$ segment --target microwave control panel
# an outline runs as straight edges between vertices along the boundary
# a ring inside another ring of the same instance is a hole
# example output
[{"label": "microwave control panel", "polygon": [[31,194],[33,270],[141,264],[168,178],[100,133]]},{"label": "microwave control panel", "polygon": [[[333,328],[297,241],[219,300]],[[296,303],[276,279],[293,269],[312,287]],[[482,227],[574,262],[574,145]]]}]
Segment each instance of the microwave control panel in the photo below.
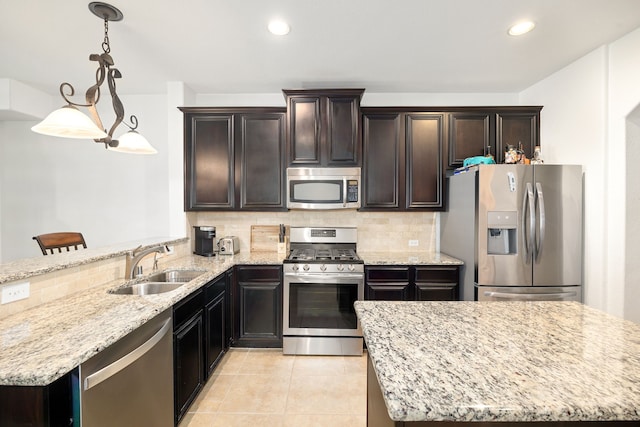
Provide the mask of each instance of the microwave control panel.
[{"label": "microwave control panel", "polygon": [[348,180],[347,183],[347,202],[358,202],[358,181],[356,180]]}]

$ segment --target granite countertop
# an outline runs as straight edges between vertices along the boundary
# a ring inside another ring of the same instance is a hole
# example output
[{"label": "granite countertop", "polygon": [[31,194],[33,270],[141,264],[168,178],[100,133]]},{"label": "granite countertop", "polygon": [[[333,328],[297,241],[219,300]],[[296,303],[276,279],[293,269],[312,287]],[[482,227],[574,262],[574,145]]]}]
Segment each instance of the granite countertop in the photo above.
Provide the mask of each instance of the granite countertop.
[{"label": "granite countertop", "polygon": [[44,386],[49,384],[90,358],[221,274],[236,264],[280,264],[282,259],[275,253],[241,253],[231,256],[218,256],[211,258],[189,256],[177,259],[167,264],[165,268],[200,269],[203,274],[177,290],[157,295],[141,296],[108,294],[108,290],[122,286],[129,281],[122,279],[43,304],[0,320],[0,385]]},{"label": "granite countertop", "polygon": [[389,302],[359,301],[356,307],[371,360],[391,419],[398,421],[566,421],[640,420],[640,325],[614,317],[576,302]]},{"label": "granite countertop", "polygon": [[[163,268],[202,269],[203,274],[177,290],[159,295],[139,296],[108,294],[108,290],[125,285],[128,281],[124,279],[118,280],[58,299],[0,320],[0,385],[44,386],[49,384],[140,326],[218,276],[234,265],[245,264],[277,265],[282,263],[283,256],[273,252],[243,252],[230,256],[218,256],[209,258],[192,255],[167,262]],[[138,245],[129,243],[118,247],[79,251],[61,258],[45,257],[34,259],[33,268],[21,269],[32,264],[24,260],[14,264],[3,264],[0,273],[0,283],[123,255]],[[365,263],[380,264],[463,264],[458,260],[444,255],[394,252],[386,253],[364,254]],[[145,246],[154,245],[161,241],[165,244],[179,243],[185,239],[154,239],[141,243]]]},{"label": "granite countertop", "polygon": [[358,255],[362,258],[367,265],[464,265],[463,261],[440,252],[400,251],[390,251],[364,252],[358,251]]}]

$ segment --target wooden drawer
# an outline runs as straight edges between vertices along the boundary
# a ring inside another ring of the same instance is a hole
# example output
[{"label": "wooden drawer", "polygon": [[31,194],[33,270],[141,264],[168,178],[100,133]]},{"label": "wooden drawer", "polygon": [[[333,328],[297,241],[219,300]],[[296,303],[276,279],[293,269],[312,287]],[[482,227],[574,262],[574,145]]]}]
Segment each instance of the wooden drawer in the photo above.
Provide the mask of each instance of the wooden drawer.
[{"label": "wooden drawer", "polygon": [[194,314],[200,310],[202,310],[205,304],[204,295],[202,288],[199,289],[175,305],[174,306],[173,319],[174,331],[178,329],[182,324],[190,319]]},{"label": "wooden drawer", "polygon": [[365,282],[374,281],[391,282],[395,281],[404,282],[408,282],[410,275],[408,266],[396,266],[392,267],[365,267]]}]

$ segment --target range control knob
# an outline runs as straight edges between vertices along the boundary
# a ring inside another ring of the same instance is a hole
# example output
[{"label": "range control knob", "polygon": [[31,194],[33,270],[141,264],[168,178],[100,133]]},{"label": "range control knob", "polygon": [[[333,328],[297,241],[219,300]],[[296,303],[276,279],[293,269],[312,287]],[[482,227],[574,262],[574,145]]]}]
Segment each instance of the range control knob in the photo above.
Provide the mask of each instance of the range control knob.
[{"label": "range control knob", "polygon": [[324,270],[325,272],[327,268],[325,264],[323,264],[320,266],[320,270],[324,272]]},{"label": "range control knob", "polygon": [[303,270],[305,271],[309,271],[309,267],[310,268],[308,264],[306,264],[303,266]]},{"label": "range control knob", "polygon": [[291,271],[296,271],[296,273],[299,269],[299,266],[297,264],[293,264],[291,268],[293,270]]},{"label": "range control knob", "polygon": [[337,270],[342,272],[343,270],[344,272],[344,266],[343,264],[339,264],[337,267]]},{"label": "range control knob", "polygon": [[353,264],[349,264],[348,269],[349,271],[353,271],[355,270],[355,266]]}]

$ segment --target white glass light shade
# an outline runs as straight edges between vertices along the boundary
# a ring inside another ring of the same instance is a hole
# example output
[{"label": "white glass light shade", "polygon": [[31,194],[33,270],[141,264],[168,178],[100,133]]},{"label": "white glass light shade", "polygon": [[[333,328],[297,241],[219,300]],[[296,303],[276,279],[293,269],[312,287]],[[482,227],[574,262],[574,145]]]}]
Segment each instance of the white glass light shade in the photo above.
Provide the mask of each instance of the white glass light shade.
[{"label": "white glass light shade", "polygon": [[146,138],[134,130],[130,130],[118,138],[119,143],[117,147],[108,146],[108,150],[126,153],[139,154],[156,154],[157,150],[148,142]]},{"label": "white glass light shade", "polygon": [[67,105],[52,112],[41,122],[31,128],[35,132],[47,135],[70,138],[87,139],[99,139],[106,138],[108,135],[93,122],[88,116],[84,114],[72,105]]}]

